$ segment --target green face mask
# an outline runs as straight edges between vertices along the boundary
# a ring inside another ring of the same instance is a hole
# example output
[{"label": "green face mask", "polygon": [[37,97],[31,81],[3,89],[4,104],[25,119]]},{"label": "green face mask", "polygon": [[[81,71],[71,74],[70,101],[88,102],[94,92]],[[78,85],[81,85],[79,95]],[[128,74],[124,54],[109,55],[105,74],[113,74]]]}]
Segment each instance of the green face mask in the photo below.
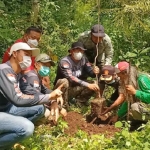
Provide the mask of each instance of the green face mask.
[{"label": "green face mask", "polygon": [[40,70],[38,72],[40,76],[45,77],[43,76],[48,76],[50,73],[50,68],[45,66],[41,66]]}]

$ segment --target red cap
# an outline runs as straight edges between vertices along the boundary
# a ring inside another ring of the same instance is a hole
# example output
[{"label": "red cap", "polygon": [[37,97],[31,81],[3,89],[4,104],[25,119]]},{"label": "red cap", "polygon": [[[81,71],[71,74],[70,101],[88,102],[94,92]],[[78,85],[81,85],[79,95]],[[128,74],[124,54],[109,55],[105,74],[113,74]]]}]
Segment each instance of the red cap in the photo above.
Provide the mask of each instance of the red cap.
[{"label": "red cap", "polygon": [[116,72],[117,73],[118,73],[127,69],[128,69],[129,65],[130,64],[125,61],[121,61],[123,62],[120,62],[115,66],[116,70],[115,68]]}]

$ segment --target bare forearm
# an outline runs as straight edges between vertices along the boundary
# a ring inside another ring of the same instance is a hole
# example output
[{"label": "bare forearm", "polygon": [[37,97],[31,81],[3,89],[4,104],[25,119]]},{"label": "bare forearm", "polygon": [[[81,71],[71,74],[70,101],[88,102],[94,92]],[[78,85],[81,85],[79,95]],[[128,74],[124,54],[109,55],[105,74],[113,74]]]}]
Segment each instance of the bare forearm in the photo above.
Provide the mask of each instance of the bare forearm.
[{"label": "bare forearm", "polygon": [[120,94],[116,101],[108,108],[111,110],[115,108],[124,102],[125,99],[124,94]]}]

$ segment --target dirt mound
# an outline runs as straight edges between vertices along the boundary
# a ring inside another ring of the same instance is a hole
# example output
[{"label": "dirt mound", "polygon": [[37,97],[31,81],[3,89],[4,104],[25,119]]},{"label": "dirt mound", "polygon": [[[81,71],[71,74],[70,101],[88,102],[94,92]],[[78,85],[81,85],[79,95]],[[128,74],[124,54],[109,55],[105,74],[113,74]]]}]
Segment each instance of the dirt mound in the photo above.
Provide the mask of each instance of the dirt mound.
[{"label": "dirt mound", "polygon": [[112,125],[104,124],[104,121],[103,124],[92,124],[85,118],[80,114],[76,112],[71,111],[70,113],[69,111],[65,119],[65,120],[68,124],[68,128],[64,131],[69,135],[72,135],[76,133],[79,129],[84,131],[88,133],[89,135],[96,134],[104,134],[108,137],[113,136],[115,132],[117,132],[121,130],[118,128],[116,128]]}]

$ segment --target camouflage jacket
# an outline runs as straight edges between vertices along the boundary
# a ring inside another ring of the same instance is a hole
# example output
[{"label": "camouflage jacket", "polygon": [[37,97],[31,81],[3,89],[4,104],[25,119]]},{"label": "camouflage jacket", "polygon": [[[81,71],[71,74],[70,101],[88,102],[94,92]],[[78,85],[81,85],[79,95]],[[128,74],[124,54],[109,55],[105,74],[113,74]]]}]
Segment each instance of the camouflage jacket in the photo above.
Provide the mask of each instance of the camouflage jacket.
[{"label": "camouflage jacket", "polygon": [[[100,67],[101,66],[106,65],[110,65],[112,63],[113,53],[113,48],[110,37],[106,34],[105,35],[105,36],[99,44],[98,47],[99,48],[98,51],[98,55],[96,65]],[[94,59],[96,55],[96,45],[91,39],[91,33],[90,31],[86,31],[81,34],[80,35],[80,36],[78,40],[79,41],[83,43],[85,48],[88,49],[85,52],[85,54],[87,57],[90,63],[93,63],[94,61]]]}]

